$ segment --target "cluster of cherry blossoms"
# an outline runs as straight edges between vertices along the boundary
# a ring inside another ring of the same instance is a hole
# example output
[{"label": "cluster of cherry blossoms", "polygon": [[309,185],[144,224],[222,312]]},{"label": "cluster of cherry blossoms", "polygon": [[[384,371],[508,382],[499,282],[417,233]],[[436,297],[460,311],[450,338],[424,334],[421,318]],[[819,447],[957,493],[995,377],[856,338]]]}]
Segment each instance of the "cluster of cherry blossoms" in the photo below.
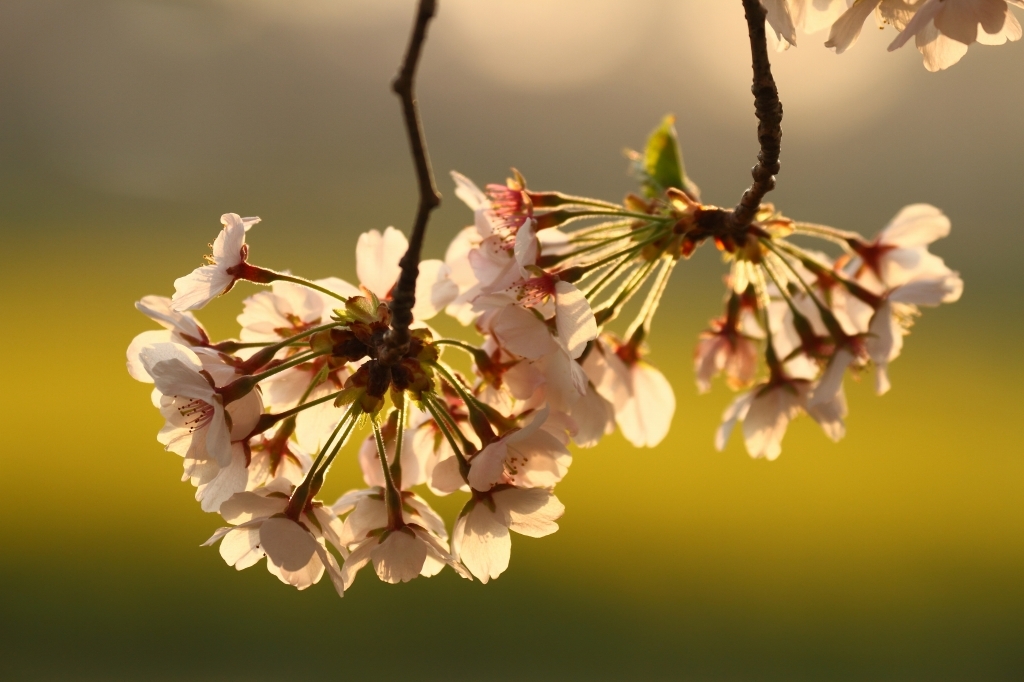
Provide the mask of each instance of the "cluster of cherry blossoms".
[{"label": "cluster of cherry blossoms", "polygon": [[[672,120],[667,117],[633,159],[643,190],[619,203],[530,189],[521,174],[482,190],[455,172],[456,193],[474,213],[474,222],[456,235],[442,260],[420,261],[408,342],[395,346],[393,311],[408,242],[395,228],[361,234],[355,246],[358,285],[335,278],[309,280],[250,264],[246,233],[259,220],[226,213],[207,264],[176,281],[173,297],[145,296],[136,307],[164,329],[139,333],[128,349],[128,371],[137,380],[153,384],[152,400],[166,421],[157,439],[184,460],[183,480],[191,481],[203,510],[221,515],[226,524],[208,540],[238,570],[264,559],[271,574],[302,590],[327,575],[340,595],[368,563],[382,581],[394,583],[437,574],[447,565],[463,577],[488,582],[509,566],[512,532],[536,538],[554,533],[564,508],[553,492],[573,461],[570,446],[586,449],[617,429],[636,447],[655,447],[666,435],[673,418],[675,399],[667,378],[648,362],[645,342],[674,267],[705,243],[713,243],[729,265],[724,313],[698,340],[695,361],[697,385],[702,393],[719,372],[740,395],[726,412],[715,442],[720,449],[738,421],[751,456],[775,459],[789,420],[806,411],[834,441],[844,434],[843,376],[873,365],[879,394],[889,389],[888,365],[897,358],[918,307],[955,301],[963,283],[927,246],[950,231],[949,220],[927,204],[906,207],[874,238],[790,219],[763,203],[749,223],[731,220],[732,211],[701,203],[697,188],[684,174]],[[244,300],[237,340],[213,341],[193,314],[241,280],[270,286]],[[327,505],[317,498],[335,457],[360,428],[368,432],[357,451],[365,486]],[[421,493],[462,495],[467,501],[450,528]],[[441,337],[428,325],[442,312],[471,328],[479,342]],[[833,256],[793,244],[792,235],[820,239]]]},{"label": "cluster of cherry blossoms", "polygon": [[1010,4],[1024,8],[1024,0],[763,0],[768,20],[776,35],[781,49],[796,45],[797,29],[810,34],[829,27],[829,35],[825,45],[841,53],[853,46],[871,15],[875,15],[878,26],[892,25],[899,32],[889,46],[889,52],[900,48],[912,39],[923,56],[925,67],[930,71],[942,70],[958,62],[972,44],[997,45],[1021,39],[1022,27],[1010,9]]}]

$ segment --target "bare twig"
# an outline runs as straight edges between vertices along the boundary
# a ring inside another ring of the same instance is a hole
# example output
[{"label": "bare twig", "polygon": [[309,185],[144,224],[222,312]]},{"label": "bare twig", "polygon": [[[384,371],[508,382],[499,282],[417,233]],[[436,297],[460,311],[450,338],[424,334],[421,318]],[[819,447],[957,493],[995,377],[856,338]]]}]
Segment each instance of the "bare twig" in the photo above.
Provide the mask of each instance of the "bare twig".
[{"label": "bare twig", "polygon": [[415,72],[426,36],[427,26],[436,11],[436,0],[420,0],[414,25],[403,64],[391,87],[401,100],[405,124],[409,139],[420,192],[419,203],[407,250],[400,262],[401,272],[391,300],[392,326],[384,338],[384,347],[380,349],[379,360],[386,365],[395,364],[408,350],[410,341],[409,326],[412,320],[412,309],[415,303],[415,289],[423,240],[430,213],[440,205],[440,199],[434,181],[414,93]]},{"label": "bare twig", "polygon": [[766,29],[766,10],[759,0],[742,0],[745,12],[751,46],[753,74],[753,84],[751,89],[755,99],[755,112],[758,119],[758,136],[760,147],[758,162],[752,169],[753,184],[746,190],[730,218],[735,228],[745,227],[751,222],[764,196],[775,187],[775,176],[780,170],[779,160],[782,134],[781,124],[783,111],[768,56]]}]

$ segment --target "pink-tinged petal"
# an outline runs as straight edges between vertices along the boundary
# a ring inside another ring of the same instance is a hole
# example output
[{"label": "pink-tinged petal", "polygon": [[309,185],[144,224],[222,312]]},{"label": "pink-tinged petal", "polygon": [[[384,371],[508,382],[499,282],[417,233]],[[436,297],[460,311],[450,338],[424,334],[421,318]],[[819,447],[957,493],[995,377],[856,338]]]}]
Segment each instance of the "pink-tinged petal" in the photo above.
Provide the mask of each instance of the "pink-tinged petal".
[{"label": "pink-tinged petal", "polygon": [[447,545],[435,536],[419,528],[413,528],[416,535],[428,550],[427,562],[440,562],[440,567],[428,574],[426,561],[421,575],[429,577],[436,574],[445,564],[449,565],[463,578],[472,580],[472,574],[454,558],[448,550]]},{"label": "pink-tinged petal", "polygon": [[345,520],[340,539],[343,545],[347,546],[362,541],[372,531],[386,527],[387,523],[387,510],[379,489],[371,489],[379,494],[375,497],[365,497],[358,502],[353,510]]},{"label": "pink-tinged petal", "polygon": [[844,420],[848,413],[845,393],[841,388],[833,400],[813,406],[808,406],[807,412],[821,427],[825,433],[833,442],[837,442],[845,436],[845,425]]},{"label": "pink-tinged petal", "polygon": [[173,309],[180,312],[201,309],[215,297],[225,292],[235,280],[234,276],[228,274],[224,268],[212,264],[198,267],[191,273],[175,280],[175,292],[172,298],[172,305]]},{"label": "pink-tinged petal", "polygon": [[368,489],[361,489],[348,491],[336,500],[331,506],[332,511],[339,516],[347,513],[353,509],[362,499],[381,492],[373,488]]},{"label": "pink-tinged petal", "polygon": [[603,343],[599,342],[583,361],[583,369],[599,394],[614,406],[616,410],[621,409],[630,398],[631,392],[629,367]]},{"label": "pink-tinged petal", "polygon": [[[139,350],[139,358],[147,372],[152,376],[154,366],[159,363],[166,362],[177,362],[190,374],[184,381],[189,383],[193,381],[191,375],[198,375],[199,370],[203,368],[202,362],[193,350],[176,343],[159,343],[146,347]],[[183,371],[175,367],[172,371],[169,366],[169,371],[179,372]],[[209,384],[204,381],[208,390],[210,389]],[[166,394],[170,392],[162,391]]]},{"label": "pink-tinged petal", "polygon": [[875,377],[876,395],[883,395],[891,389],[891,383],[888,374],[888,370],[887,366],[876,366]]},{"label": "pink-tinged petal", "polygon": [[937,208],[928,204],[912,204],[903,208],[882,231],[879,236],[879,240],[882,244],[904,248],[909,248],[928,245],[937,240],[946,237],[950,232],[951,224],[948,218]]},{"label": "pink-tinged petal", "polygon": [[260,528],[261,545],[270,560],[278,567],[289,572],[301,571],[308,566],[316,555],[316,539],[296,522],[284,517],[272,517],[263,522]]},{"label": "pink-tinged petal", "polygon": [[461,200],[473,211],[489,207],[490,203],[484,193],[469,179],[465,176],[455,171],[451,171],[451,175],[456,185],[455,194]]},{"label": "pink-tinged petal", "polygon": [[923,63],[927,71],[934,72],[945,69],[957,63],[968,52],[968,46],[958,41],[943,35],[933,24],[929,24],[916,35],[915,43],[923,58]]},{"label": "pink-tinged petal", "polygon": [[392,532],[372,551],[371,556],[375,570],[380,580],[392,584],[409,581],[417,577],[420,573],[427,555],[427,548],[415,535],[412,531],[406,528],[401,530]]},{"label": "pink-tinged petal", "polygon": [[[324,402],[304,410],[297,415],[295,437],[301,448],[309,452],[318,452],[327,442],[344,413],[343,409],[334,406],[333,401]],[[309,397],[310,401],[327,395],[335,391],[332,385],[325,382],[313,390]]]},{"label": "pink-tinged petal", "polygon": [[439,461],[432,470],[429,485],[432,492],[439,495],[446,495],[466,487],[466,483],[461,475],[457,458],[452,454],[451,456]]},{"label": "pink-tinged petal", "polygon": [[221,504],[219,512],[226,521],[237,526],[251,521],[255,519],[267,518],[284,511],[288,502],[287,497],[275,496],[270,497],[251,492],[239,492]]},{"label": "pink-tinged petal", "polygon": [[559,281],[555,285],[555,304],[556,308],[555,321],[559,339],[564,343],[569,352],[570,357],[576,359],[581,355],[588,342],[596,338],[598,333],[595,315],[583,293],[575,286],[569,282]]},{"label": "pink-tinged petal", "polygon": [[835,352],[818,383],[811,392],[808,402],[808,409],[834,400],[842,388],[843,379],[846,371],[855,359],[854,354],[848,349],[844,347]]},{"label": "pink-tinged petal", "polygon": [[370,561],[371,553],[378,545],[378,537],[369,537],[358,544],[347,558],[341,568],[340,575],[340,579],[343,590],[347,589],[351,586],[358,571]]},{"label": "pink-tinged petal", "polygon": [[916,11],[914,15],[904,28],[887,48],[890,52],[900,48],[912,37],[923,31],[926,27],[936,16],[943,7],[941,0],[926,0]]},{"label": "pink-tinged petal", "polygon": [[339,597],[344,597],[344,580],[340,565],[335,557],[324,547],[320,543],[316,543],[315,549],[318,557],[325,567],[329,577]]},{"label": "pink-tinged petal", "polygon": [[241,262],[241,249],[245,241],[245,233],[254,225],[260,221],[259,217],[241,218],[238,214],[228,213],[222,215],[220,219],[223,228],[214,242],[212,254],[219,264],[223,260],[228,267]]},{"label": "pink-tinged petal", "polygon": [[989,30],[989,28],[982,24],[982,29],[977,36],[977,43],[985,45],[1001,45],[1008,41],[1018,41],[1022,36],[1022,26],[1010,10],[1008,6],[1004,6],[1001,11],[1005,12],[1002,24],[997,28],[993,25],[993,30]]},{"label": "pink-tinged petal", "polygon": [[876,7],[880,4],[881,0],[855,0],[855,2],[832,26],[829,37],[825,43],[825,47],[834,48],[837,54],[841,54],[854,45],[859,36],[865,22]]},{"label": "pink-tinged petal", "polygon": [[528,218],[516,233],[513,251],[515,259],[520,268],[524,269],[529,266],[535,265],[539,254],[539,243],[536,234],[536,222]]},{"label": "pink-tinged petal", "polygon": [[385,298],[396,282],[400,273],[399,261],[409,246],[404,234],[392,227],[387,227],[383,234],[374,229],[360,235],[356,247],[356,268],[360,283],[380,298]]},{"label": "pink-tinged petal", "polygon": [[469,252],[467,257],[476,278],[480,282],[481,290],[485,293],[492,293],[504,290],[516,283],[521,277],[519,265],[512,253],[505,249],[504,243],[500,237],[494,235],[482,240],[477,248]]},{"label": "pink-tinged petal", "polygon": [[963,282],[958,273],[951,272],[946,276],[933,279],[922,279],[909,282],[895,289],[890,296],[890,301],[915,305],[936,306],[942,303],[949,303],[957,301],[961,297],[963,290]]},{"label": "pink-tinged petal", "polygon": [[714,444],[717,451],[723,450],[737,422],[744,420],[753,399],[753,392],[747,392],[737,396],[723,414],[722,422],[716,432]]},{"label": "pink-tinged petal", "polygon": [[450,268],[443,262],[439,260],[425,260],[420,262],[415,295],[417,299],[412,312],[416,320],[427,320],[435,316],[455,299],[459,293],[459,286],[450,279]]},{"label": "pink-tinged petal", "polygon": [[414,513],[410,514],[408,510],[403,510],[403,519],[408,523],[414,523],[422,526],[439,538],[447,540],[447,533],[444,521],[429,505],[424,499],[417,495],[411,494],[403,498],[404,505],[412,508]]},{"label": "pink-tinged petal", "polygon": [[767,22],[775,32],[780,39],[783,39],[791,45],[796,46],[796,30],[787,0],[762,0],[763,5],[767,11]]},{"label": "pink-tinged petal", "polygon": [[763,457],[771,461],[777,458],[781,451],[781,441],[792,418],[796,416],[800,397],[787,386],[779,386],[758,393],[751,402],[743,423],[743,430],[746,448],[751,456],[757,458]]},{"label": "pink-tinged petal", "polygon": [[248,480],[247,462],[244,449],[240,443],[232,443],[231,448],[231,459],[228,466],[222,467],[211,481],[198,485],[196,493],[196,500],[201,502],[202,510],[208,512],[217,512],[223,503],[237,493],[244,491]]},{"label": "pink-tinged petal", "polygon": [[219,549],[220,554],[228,565],[235,566],[238,571],[251,566],[265,555],[260,546],[260,528],[248,527],[245,528],[232,528],[224,537]]},{"label": "pink-tinged petal", "polygon": [[[945,36],[966,45],[974,43],[978,37],[979,20],[985,21],[986,7],[997,7],[1001,4],[1005,9],[1005,2],[998,0],[993,3],[986,0],[951,1],[929,0],[934,3],[939,4],[941,11],[936,12],[934,18],[935,27]],[[1004,15],[1001,13],[996,16],[998,23],[993,29],[998,30],[1002,25],[1002,19]]]},{"label": "pink-tinged petal", "polygon": [[[213,403],[213,415],[205,429],[205,438],[204,442],[206,451],[221,467],[227,467],[231,464],[232,454],[232,448],[229,429],[225,418],[224,409],[218,400]],[[203,439],[203,434],[196,432],[196,439]]]},{"label": "pink-tinged petal", "polygon": [[544,323],[531,312],[515,305],[509,305],[495,313],[491,323],[491,331],[506,350],[520,356],[531,359],[537,359],[558,350],[558,345],[552,337]]},{"label": "pink-tinged petal", "polygon": [[507,445],[504,438],[487,446],[471,460],[468,477],[470,485],[477,490],[486,491],[502,480],[504,469],[505,458],[507,453]]},{"label": "pink-tinged petal", "polygon": [[324,539],[331,543],[341,553],[343,557],[347,555],[348,551],[341,539],[341,534],[343,530],[343,523],[335,514],[331,507],[317,506],[313,506],[313,515],[318,523],[322,532]]},{"label": "pink-tinged petal", "polygon": [[151,295],[144,297],[134,305],[141,312],[166,328],[180,335],[189,337],[197,341],[201,341],[207,338],[206,332],[194,317],[189,313],[182,313],[171,309],[171,299],[166,297]]},{"label": "pink-tinged petal", "polygon": [[453,548],[455,556],[477,579],[486,584],[491,579],[496,578],[508,568],[511,550],[511,540],[507,526],[502,523],[500,518],[484,504],[471,502],[473,508],[457,520],[453,533]]},{"label": "pink-tinged petal", "polygon": [[637,447],[653,447],[660,443],[668,433],[675,410],[675,398],[671,386],[662,373],[646,362],[638,361],[631,369],[631,378],[633,393],[631,409],[623,410],[618,422],[624,436]]},{"label": "pink-tinged petal", "polygon": [[225,409],[231,418],[230,437],[232,441],[239,441],[245,439],[253,430],[263,412],[263,405],[259,390],[254,390],[248,394],[237,400],[228,404]]},{"label": "pink-tinged petal", "polygon": [[558,530],[557,520],[565,513],[564,505],[548,490],[535,488],[531,489],[511,488],[493,494],[494,503],[499,513],[507,514],[510,522],[510,529],[525,536],[537,538],[549,535]]},{"label": "pink-tinged petal", "polygon": [[138,381],[146,383],[154,383],[141,358],[141,352],[144,348],[157,344],[166,344],[172,342],[172,333],[167,330],[150,330],[138,334],[131,342],[126,352],[127,368],[129,375]]},{"label": "pink-tinged petal", "polygon": [[577,432],[573,437],[573,441],[580,447],[586,448],[597,445],[602,437],[613,432],[615,424],[615,410],[611,403],[604,399],[593,386],[589,384],[587,393],[573,406],[571,415],[578,428]]}]

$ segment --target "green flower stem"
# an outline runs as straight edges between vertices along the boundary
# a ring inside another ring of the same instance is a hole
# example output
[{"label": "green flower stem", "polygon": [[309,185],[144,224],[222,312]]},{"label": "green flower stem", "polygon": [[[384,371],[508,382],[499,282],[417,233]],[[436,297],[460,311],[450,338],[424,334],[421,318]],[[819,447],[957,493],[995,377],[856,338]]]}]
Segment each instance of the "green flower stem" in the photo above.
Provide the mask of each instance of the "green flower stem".
[{"label": "green flower stem", "polygon": [[269,281],[283,281],[298,284],[325,294],[341,301],[347,301],[348,298],[306,279],[272,271],[266,270],[270,277]]},{"label": "green flower stem", "polygon": [[404,521],[401,506],[401,497],[392,478],[390,468],[387,463],[386,449],[380,427],[375,417],[371,415],[371,420],[378,456],[380,460],[385,483],[385,499],[388,517],[388,529],[396,530],[404,526]]},{"label": "green flower stem", "polygon": [[355,402],[341,419],[315,460],[310,467],[304,479],[294,490],[285,511],[285,515],[296,521],[306,506],[312,494],[314,480],[319,480],[322,485],[323,474],[318,474],[319,468],[335,440],[344,427],[348,427],[345,432],[335,445],[332,455],[338,451],[351,431],[356,421],[353,417],[353,413],[356,408]]},{"label": "green flower stem", "polygon": [[295,415],[302,411],[323,403],[337,398],[344,391],[342,390],[329,394],[305,403],[305,399],[308,395],[303,398],[297,406],[288,410],[272,415],[275,422]]},{"label": "green flower stem", "polygon": [[645,302],[637,316],[626,332],[626,337],[632,345],[637,346],[649,333],[653,319],[674,268],[678,262],[676,259],[668,258],[658,274]]},{"label": "green flower stem", "polygon": [[407,416],[407,403],[403,395],[402,405],[398,407],[397,427],[396,436],[395,459],[391,466],[391,476],[397,488],[402,489],[402,474],[401,461],[404,437],[404,433]]},{"label": "green flower stem", "polygon": [[584,295],[589,300],[591,300],[607,287],[610,283],[620,276],[633,262],[631,256],[627,255],[614,265],[592,284],[588,288]]},{"label": "green flower stem", "polygon": [[659,260],[652,260],[640,267],[620,288],[611,302],[604,305],[595,313],[598,325],[602,326],[616,317],[621,309],[642,286],[651,272],[658,264]]},{"label": "green flower stem", "polygon": [[434,394],[424,394],[430,396],[430,401],[435,409],[445,422],[452,433],[458,438],[462,451],[467,455],[471,455],[477,451],[476,445],[469,440],[460,428],[443,403],[438,395]]},{"label": "green flower stem", "polygon": [[450,426],[442,416],[438,413],[445,410],[437,408],[425,393],[423,404],[431,415],[448,442],[454,453],[458,461],[460,472],[464,480],[468,480],[469,465],[467,459],[461,451],[450,430]]}]

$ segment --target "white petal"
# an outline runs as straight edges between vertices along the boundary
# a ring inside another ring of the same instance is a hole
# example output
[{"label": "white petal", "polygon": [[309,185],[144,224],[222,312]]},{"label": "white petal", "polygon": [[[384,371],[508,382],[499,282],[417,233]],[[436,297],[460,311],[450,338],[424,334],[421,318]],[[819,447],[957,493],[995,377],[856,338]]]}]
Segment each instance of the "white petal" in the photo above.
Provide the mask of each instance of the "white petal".
[{"label": "white petal", "polygon": [[496,493],[492,496],[497,509],[508,514],[510,521],[510,529],[526,536],[540,538],[558,531],[557,521],[564,513],[565,507],[550,491],[542,489],[531,489],[511,488]]},{"label": "white petal", "polygon": [[879,235],[881,243],[888,245],[906,248],[927,245],[941,238],[948,236],[951,226],[949,219],[937,208],[928,204],[913,204],[903,208]]},{"label": "white petal", "polygon": [[386,297],[396,282],[400,273],[399,262],[409,245],[404,235],[393,227],[387,227],[383,234],[374,229],[360,235],[356,247],[357,274],[362,285],[382,299]]},{"label": "white petal", "polygon": [[555,321],[559,339],[565,344],[571,358],[576,359],[581,355],[587,343],[597,337],[598,331],[595,316],[586,298],[578,288],[569,282],[558,281],[555,285],[555,302],[556,308]]},{"label": "white petal", "polygon": [[277,566],[287,571],[292,572],[300,571],[309,565],[311,558],[316,557],[316,548],[317,542],[311,534],[294,521],[281,517],[275,517],[265,520],[260,529],[261,546],[270,560]]},{"label": "white petal", "polygon": [[859,36],[865,22],[876,7],[880,4],[881,0],[857,0],[833,25],[830,34],[825,46],[834,48],[837,54],[841,54],[852,46]]},{"label": "white petal", "polygon": [[451,175],[456,185],[455,194],[460,199],[473,211],[490,206],[490,203],[486,196],[474,183],[465,176],[455,171],[451,171]]},{"label": "white petal", "polygon": [[371,557],[378,576],[382,581],[393,584],[401,582],[407,582],[417,577],[420,573],[427,555],[427,549],[423,542],[419,540],[411,530],[404,529],[392,532],[372,551]]},{"label": "white petal", "polygon": [[511,550],[511,541],[508,528],[485,504],[477,502],[470,511],[457,520],[453,533],[453,547],[455,555],[472,574],[483,583],[487,583],[491,578],[496,578],[508,568]]},{"label": "white petal", "polygon": [[536,359],[559,350],[558,346],[552,337],[544,323],[529,311],[514,305],[509,305],[495,313],[491,323],[491,330],[505,349],[520,356],[532,359]]}]

